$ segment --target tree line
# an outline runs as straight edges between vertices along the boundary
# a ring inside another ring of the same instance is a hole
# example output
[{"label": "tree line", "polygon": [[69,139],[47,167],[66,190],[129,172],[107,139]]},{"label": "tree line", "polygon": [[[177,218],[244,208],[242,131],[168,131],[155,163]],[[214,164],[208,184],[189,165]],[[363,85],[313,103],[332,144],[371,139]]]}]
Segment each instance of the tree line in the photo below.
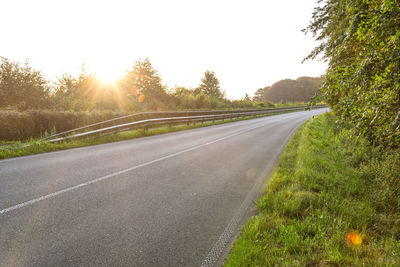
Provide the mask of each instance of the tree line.
[{"label": "tree line", "polygon": [[323,82],[323,79],[319,77],[300,77],[295,80],[289,79],[281,80],[275,83],[271,86],[267,86],[259,89],[255,92],[253,99],[254,101],[265,102],[279,103],[280,102],[309,102],[319,91],[319,89]]},{"label": "tree line", "polygon": [[0,108],[5,108],[17,110],[46,109],[62,111],[86,111],[101,110],[124,111],[128,112],[150,110],[193,109],[240,108],[263,107],[267,103],[257,103],[252,101],[248,95],[239,100],[230,100],[226,98],[216,74],[212,71],[206,70],[197,88],[176,87],[171,89],[164,85],[158,72],[152,65],[149,59],[135,61],[131,70],[127,71],[126,75],[114,83],[102,83],[95,74],[88,73],[84,68],[79,75],[64,74],[52,83],[45,79],[41,72],[33,69],[27,61],[24,65],[1,56],[0,61]]},{"label": "tree line", "polygon": [[358,0],[354,1],[340,0],[319,0],[318,5],[314,10],[311,22],[304,31],[313,34],[320,43],[308,56],[305,60],[319,58],[328,62],[328,68],[322,90],[323,97],[334,111],[342,124],[349,123],[354,124],[353,133],[357,136],[366,136],[372,143],[386,147],[400,148],[400,4],[398,0]]}]

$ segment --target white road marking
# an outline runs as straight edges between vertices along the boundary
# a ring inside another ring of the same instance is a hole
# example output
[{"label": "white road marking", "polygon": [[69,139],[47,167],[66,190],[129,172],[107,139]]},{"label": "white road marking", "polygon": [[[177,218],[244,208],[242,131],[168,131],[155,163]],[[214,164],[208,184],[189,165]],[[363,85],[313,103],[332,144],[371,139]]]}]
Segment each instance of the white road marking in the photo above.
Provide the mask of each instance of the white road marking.
[{"label": "white road marking", "polygon": [[[257,126],[246,130],[239,131],[224,137],[187,149],[147,162],[122,170],[100,177],[93,180],[70,187],[64,189],[59,191],[36,198],[13,206],[0,210],[0,215],[34,204],[43,200],[52,198],[59,195],[72,191],[79,188],[105,180],[109,179],[116,176],[132,171],[136,169],[150,165],[154,163],[162,161],[185,153],[206,146],[219,142],[224,140],[241,134],[247,132],[251,131],[255,129],[263,127],[266,125],[265,122],[261,126]],[[267,123],[270,124],[272,123],[270,122]]]}]

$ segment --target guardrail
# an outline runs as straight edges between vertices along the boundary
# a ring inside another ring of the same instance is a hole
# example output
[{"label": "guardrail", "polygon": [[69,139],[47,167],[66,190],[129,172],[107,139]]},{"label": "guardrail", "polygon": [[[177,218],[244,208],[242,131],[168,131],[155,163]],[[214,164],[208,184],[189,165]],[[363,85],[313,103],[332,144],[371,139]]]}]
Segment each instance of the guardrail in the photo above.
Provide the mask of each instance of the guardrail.
[{"label": "guardrail", "polygon": [[[289,108],[272,108],[268,109],[258,109],[236,110],[211,110],[181,111],[175,111],[167,112],[169,111],[159,112],[147,112],[137,113],[116,118],[96,123],[81,127],[58,133],[48,136],[41,140],[46,140],[53,139],[56,137],[62,137],[72,133],[75,134],[84,131],[94,130],[108,127],[131,122],[149,119],[156,118],[161,118],[191,116],[212,115],[234,113],[254,112],[259,111],[264,111],[273,110],[277,111],[291,109]],[[326,105],[324,105],[318,105],[322,107]]]},{"label": "guardrail", "polygon": [[[223,111],[190,111],[168,112],[151,112],[139,113],[121,117],[106,121],[97,123],[71,130],[47,137],[48,142],[58,142],[72,139],[89,137],[90,136],[110,134],[130,130],[142,128],[146,129],[156,126],[165,125],[169,125],[171,126],[175,124],[200,122],[222,120],[250,116],[257,116],[261,115],[285,112],[300,110],[304,110],[305,106],[301,107],[284,108],[266,109],[239,110]],[[119,124],[105,127],[100,127],[105,125],[129,119],[134,120],[134,121]],[[313,109],[326,107],[326,105],[317,105],[312,107]],[[87,129],[91,129],[88,131],[80,133],[75,133]]]}]

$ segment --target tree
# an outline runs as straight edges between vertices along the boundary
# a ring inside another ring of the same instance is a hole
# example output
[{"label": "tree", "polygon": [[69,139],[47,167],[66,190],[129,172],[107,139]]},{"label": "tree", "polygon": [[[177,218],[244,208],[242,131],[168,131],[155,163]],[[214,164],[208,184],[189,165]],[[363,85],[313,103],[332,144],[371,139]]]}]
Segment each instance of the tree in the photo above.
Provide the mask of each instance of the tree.
[{"label": "tree", "polygon": [[275,83],[271,86],[267,86],[263,88],[258,89],[255,93],[253,97],[253,101],[264,102],[270,102],[279,103],[284,99],[288,101],[295,102],[306,102],[310,100],[318,91],[322,83],[322,78],[306,77],[300,77],[295,80],[287,79],[281,80]]},{"label": "tree", "polygon": [[218,79],[213,71],[206,70],[204,74],[204,76],[201,80],[201,83],[198,88],[195,89],[195,93],[198,94],[202,91],[205,95],[212,96],[219,98],[223,98],[224,97],[224,93],[222,92],[220,88],[220,84]]},{"label": "tree", "polygon": [[83,67],[81,74],[76,77],[69,74],[63,74],[58,80],[54,88],[53,99],[56,104],[56,109],[63,110],[85,111],[96,110],[128,110],[126,97],[121,97],[121,89],[117,80],[116,84],[104,83],[99,80],[95,74],[88,74]]},{"label": "tree", "polygon": [[[63,110],[75,110],[75,104],[77,100],[77,93],[79,86],[78,80],[69,74],[64,74],[60,77],[55,85],[55,90],[53,94],[53,98],[56,104],[56,109]],[[79,110],[81,109],[76,109]]]},{"label": "tree", "polygon": [[276,103],[280,102],[284,100],[292,102],[307,102],[317,93],[322,82],[322,78],[305,77],[301,77],[295,80],[287,79],[281,80],[273,84],[265,93],[265,100],[270,101]]},{"label": "tree", "polygon": [[267,87],[257,89],[257,91],[255,92],[253,97],[252,100],[258,102],[262,102],[266,101],[266,93],[270,88],[270,86],[265,86]]},{"label": "tree", "polygon": [[22,67],[19,63],[10,61],[4,57],[0,57],[1,62],[0,69],[0,107],[15,106],[21,109],[46,108],[50,105],[49,95],[50,91],[50,87],[45,79],[40,72],[32,69],[26,61]]},{"label": "tree", "polygon": [[355,134],[359,136],[364,135],[373,143],[385,146],[400,147],[400,23],[400,5],[398,1],[392,0],[373,0],[357,1],[335,0],[319,0],[319,6],[315,8],[310,25],[304,31],[310,32],[322,43],[314,49],[306,59],[313,59],[319,56],[329,64],[322,92],[326,101],[338,116],[340,122],[351,122],[356,126],[353,130]]},{"label": "tree", "polygon": [[137,97],[138,102],[145,102],[146,106],[152,108],[156,108],[162,105],[167,106],[169,100],[169,96],[166,92],[159,75],[157,70],[155,70],[149,60],[148,58],[143,61],[136,61],[134,65],[132,70],[128,72],[125,78],[124,82],[125,88],[132,96]]},{"label": "tree", "polygon": [[250,103],[251,101],[251,99],[249,95],[247,94],[249,93],[246,93],[242,100],[242,101]]},{"label": "tree", "polygon": [[172,89],[171,94],[175,102],[176,106],[181,108],[188,109],[193,109],[197,108],[197,98],[199,95],[196,96],[194,93],[194,90],[180,86]]}]

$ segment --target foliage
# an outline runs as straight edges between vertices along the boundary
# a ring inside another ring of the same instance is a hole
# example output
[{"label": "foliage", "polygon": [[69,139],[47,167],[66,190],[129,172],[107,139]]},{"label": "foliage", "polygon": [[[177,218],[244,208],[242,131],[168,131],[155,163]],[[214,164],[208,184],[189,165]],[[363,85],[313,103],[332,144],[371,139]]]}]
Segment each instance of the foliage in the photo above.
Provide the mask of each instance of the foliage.
[{"label": "foliage", "polygon": [[223,102],[219,99],[217,99],[213,96],[207,95],[203,93],[205,92],[196,93],[195,90],[184,88],[186,87],[175,87],[173,91],[172,95],[177,106],[183,109],[187,109],[191,110],[196,109],[205,109],[220,108],[223,106]]},{"label": "foliage", "polygon": [[267,107],[275,107],[269,103],[256,103],[251,100],[248,94],[245,94],[244,98],[237,100],[230,100],[219,97],[212,95],[206,94],[203,92],[199,92],[197,88],[193,90],[183,87],[177,87],[173,89],[171,94],[175,102],[177,107],[184,109],[215,109],[238,108],[244,108]]},{"label": "foliage", "polygon": [[65,74],[59,79],[55,86],[55,91],[52,97],[55,104],[55,109],[60,110],[83,111],[102,111],[106,110],[111,111],[129,111],[138,110],[137,103],[132,103],[132,101],[124,95],[120,85],[121,81],[117,81],[114,83],[104,83],[99,80],[95,74],[88,74],[84,71],[76,77],[69,74]]},{"label": "foliage", "polygon": [[138,102],[142,102],[147,108],[154,109],[162,107],[164,108],[168,107],[168,105],[170,98],[166,91],[165,87],[162,84],[158,71],[154,69],[148,58],[143,61],[137,60],[134,65],[132,70],[128,72],[123,82],[123,86],[126,93],[131,95],[131,97],[136,98]]},{"label": "foliage", "polygon": [[252,100],[254,101],[261,102],[266,101],[266,93],[270,88],[270,86],[265,86],[267,87],[257,89],[253,96]]},{"label": "foliage", "polygon": [[233,100],[231,103],[231,105],[235,106],[235,108],[248,108],[261,107],[261,108],[265,107],[269,107],[268,103],[256,103],[251,100],[250,96],[246,93],[244,97],[241,99],[237,100]]},{"label": "foliage", "polygon": [[282,102],[307,102],[317,93],[322,82],[322,78],[306,77],[301,77],[295,80],[289,79],[281,80],[275,83],[271,86],[267,86],[263,88],[258,89],[255,93],[253,97],[253,101],[261,101],[277,103]]},{"label": "foliage", "polygon": [[116,110],[120,109],[119,103],[114,90],[111,85],[103,84],[92,74],[87,74],[83,72],[76,78],[68,74],[64,74],[61,78],[59,78],[55,88],[55,92],[53,98],[56,104],[56,109],[61,110],[86,111],[87,110]]},{"label": "foliage", "polygon": [[39,71],[33,71],[27,63],[23,67],[2,57],[0,88],[0,107],[23,110],[37,109],[78,112],[89,111],[103,111],[136,112],[154,110],[208,109],[246,108],[259,107],[274,107],[269,103],[263,102],[255,103],[247,96],[239,100],[230,100],[225,98],[224,93],[220,88],[219,81],[214,72],[207,70],[204,75],[198,88],[194,89],[188,89],[184,87],[168,88],[162,84],[161,78],[158,72],[152,65],[149,59],[141,60],[135,62],[132,69],[128,71],[124,77],[112,83],[104,83],[94,74],[87,73],[84,67],[77,77],[67,73],[62,74],[55,83],[50,84],[44,79]]},{"label": "foliage", "polygon": [[16,62],[13,62],[3,57],[0,57],[0,107],[15,107],[19,109],[44,108],[49,107],[50,103],[49,98],[49,93],[50,89],[48,83],[40,72],[32,69],[27,62],[23,65]]},{"label": "foliage", "polygon": [[136,61],[132,70],[128,71],[124,78],[113,83],[103,83],[93,74],[87,74],[84,69],[81,74],[76,78],[69,74],[65,74],[58,80],[53,97],[58,110],[72,110],[76,111],[95,110],[141,111],[145,109],[155,109],[161,107],[166,108],[170,99],[163,86],[157,71],[153,68],[149,60],[147,59],[143,61]]},{"label": "foliage", "polygon": [[196,94],[203,93],[206,95],[212,96],[218,98],[222,98],[224,97],[224,93],[222,92],[220,87],[220,83],[217,77],[216,76],[215,72],[207,70],[206,70],[204,74],[204,76],[201,80],[201,83],[195,91]]},{"label": "foliage", "polygon": [[313,33],[321,43],[306,59],[311,59],[320,56],[329,63],[325,84],[322,89],[325,99],[339,117],[339,121],[343,123],[347,121],[354,123],[353,134],[360,136],[366,136],[371,142],[388,147],[399,147],[400,143],[400,3],[396,0],[360,0],[356,1],[334,0],[319,0],[319,6],[314,9],[312,21],[305,31]]},{"label": "foliage", "polygon": [[26,140],[30,138],[37,138],[52,133],[60,132],[76,128],[97,122],[106,120],[125,115],[128,115],[126,113],[109,111],[75,112],[62,111],[42,110],[14,111],[16,110],[0,110],[0,140]]},{"label": "foliage", "polygon": [[331,114],[324,114],[316,117],[312,124],[310,120],[296,132],[283,153],[278,166],[267,185],[265,194],[257,203],[260,213],[250,219],[244,228],[231,253],[228,257],[226,266],[395,266],[400,260],[400,194],[395,193],[400,190],[400,155],[398,149],[384,152],[372,146],[361,137],[357,143],[354,136],[349,135],[349,129],[345,128],[337,131],[336,118]]}]

